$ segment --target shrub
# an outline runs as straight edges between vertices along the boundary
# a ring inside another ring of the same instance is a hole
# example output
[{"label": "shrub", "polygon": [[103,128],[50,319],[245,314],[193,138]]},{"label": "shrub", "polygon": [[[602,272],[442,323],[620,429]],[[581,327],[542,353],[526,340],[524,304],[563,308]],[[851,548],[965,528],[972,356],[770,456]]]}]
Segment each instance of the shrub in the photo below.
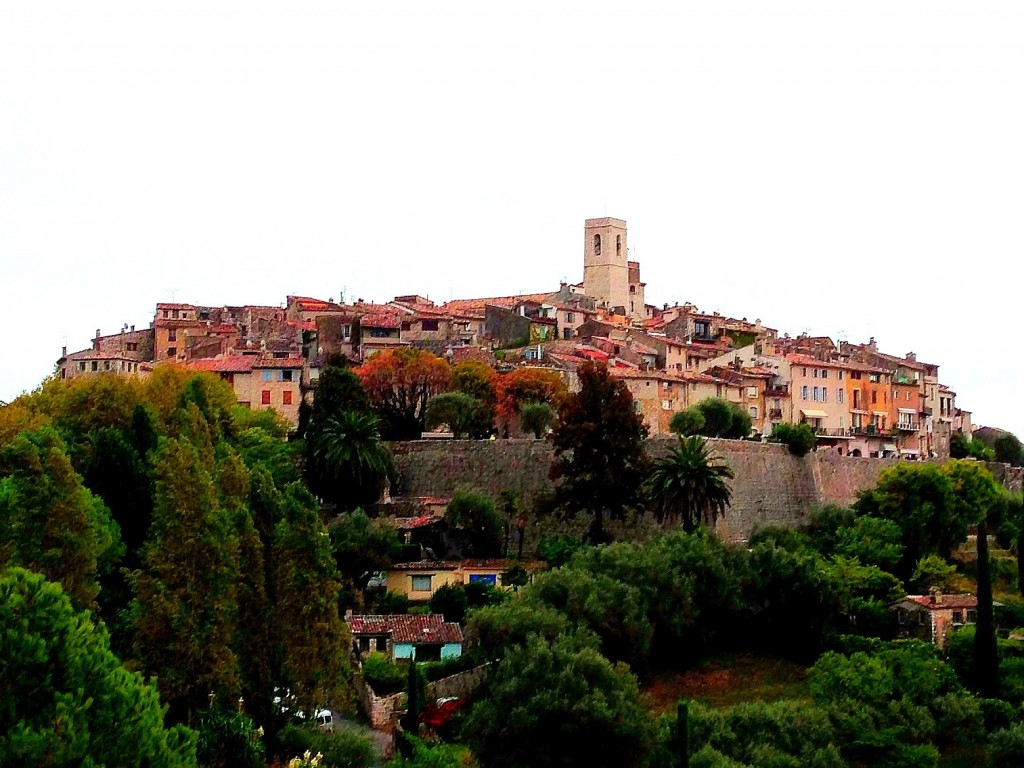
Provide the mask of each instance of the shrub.
[{"label": "shrub", "polygon": [[242,713],[218,707],[200,712],[197,747],[197,756],[201,764],[210,768],[233,766],[240,768],[262,768],[265,764],[264,756],[265,746],[251,718]]},{"label": "shrub", "polygon": [[425,424],[429,430],[447,424],[455,439],[460,439],[472,430],[479,420],[479,414],[483,403],[470,395],[460,392],[449,392],[434,396],[427,403],[425,418]]},{"label": "shrub", "polygon": [[549,535],[541,538],[537,548],[538,557],[552,567],[558,567],[565,564],[570,560],[574,553],[585,546],[581,539],[566,535]]},{"label": "shrub", "polygon": [[381,614],[405,614],[409,613],[410,607],[410,600],[406,595],[399,593],[388,591],[378,596],[376,600],[376,613]]},{"label": "shrub", "polygon": [[771,440],[786,445],[791,453],[796,456],[804,456],[816,445],[817,439],[813,429],[807,424],[803,423],[795,425],[780,423],[775,425]]},{"label": "shrub", "polygon": [[280,731],[279,738],[282,753],[287,757],[291,756],[302,755],[306,752],[322,754],[322,758],[319,764],[322,768],[370,768],[379,764],[379,759],[372,739],[366,734],[350,728],[331,731],[324,731],[307,726],[298,726],[290,723]]},{"label": "shrub", "polygon": [[1024,764],[1024,724],[1018,724],[1006,729],[994,733],[990,739],[988,752],[989,756],[988,765],[994,768],[1001,768],[1007,766]]},{"label": "shrub", "polygon": [[379,652],[372,652],[365,657],[362,666],[363,679],[368,683],[377,695],[383,695],[397,692],[403,689],[406,676],[401,668],[384,654]]},{"label": "shrub", "polygon": [[924,556],[918,561],[910,580],[911,588],[917,590],[919,594],[926,594],[933,586],[943,591],[947,591],[953,588],[956,571],[955,566],[948,563],[940,556],[936,554],[929,554]]}]

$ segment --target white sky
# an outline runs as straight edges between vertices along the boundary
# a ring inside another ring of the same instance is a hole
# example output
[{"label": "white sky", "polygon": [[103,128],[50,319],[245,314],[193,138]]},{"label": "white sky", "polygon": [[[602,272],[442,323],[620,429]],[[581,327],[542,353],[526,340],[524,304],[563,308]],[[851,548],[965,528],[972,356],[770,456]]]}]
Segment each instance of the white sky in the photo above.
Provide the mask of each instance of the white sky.
[{"label": "white sky", "polygon": [[650,302],[685,301],[778,328],[864,341],[874,335],[883,350],[934,362],[978,423],[1004,426],[1024,437],[1021,249],[1024,193],[1024,3],[1016,2],[582,2],[146,3],[0,2],[0,387],[7,400],[50,374],[61,347],[84,348],[97,327],[113,333],[125,323],[146,326],[161,299],[210,304],[281,303],[287,293],[383,301],[414,291],[438,299],[557,289],[559,279],[581,280],[584,218],[609,215],[628,220],[631,257],[640,260]]}]

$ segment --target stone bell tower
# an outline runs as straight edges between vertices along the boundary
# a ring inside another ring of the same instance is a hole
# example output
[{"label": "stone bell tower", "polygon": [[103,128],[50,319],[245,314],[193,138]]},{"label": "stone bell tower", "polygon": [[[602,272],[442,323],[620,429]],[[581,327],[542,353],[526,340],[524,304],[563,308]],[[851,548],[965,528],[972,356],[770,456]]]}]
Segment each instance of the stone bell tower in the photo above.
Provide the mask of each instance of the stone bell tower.
[{"label": "stone bell tower", "polygon": [[584,292],[596,300],[599,306],[603,305],[611,309],[616,308],[619,313],[630,315],[629,274],[628,266],[626,221],[607,217],[585,220],[584,281]]}]

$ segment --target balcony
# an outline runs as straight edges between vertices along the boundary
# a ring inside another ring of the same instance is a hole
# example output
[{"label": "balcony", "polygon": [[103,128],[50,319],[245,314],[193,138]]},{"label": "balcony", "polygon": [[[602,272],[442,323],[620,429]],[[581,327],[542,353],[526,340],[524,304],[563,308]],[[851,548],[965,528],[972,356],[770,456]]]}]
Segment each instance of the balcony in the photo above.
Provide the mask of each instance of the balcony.
[{"label": "balcony", "polygon": [[820,437],[839,438],[852,438],[852,430],[847,428],[831,428],[819,427],[815,429],[815,434]]},{"label": "balcony", "polygon": [[782,419],[783,415],[783,412],[781,408],[776,409],[769,409],[769,419]]},{"label": "balcony", "polygon": [[920,425],[915,422],[897,422],[896,427],[899,431],[914,432],[918,432]]},{"label": "balcony", "polygon": [[764,393],[764,398],[774,398],[789,397],[789,392],[788,387],[767,388]]}]

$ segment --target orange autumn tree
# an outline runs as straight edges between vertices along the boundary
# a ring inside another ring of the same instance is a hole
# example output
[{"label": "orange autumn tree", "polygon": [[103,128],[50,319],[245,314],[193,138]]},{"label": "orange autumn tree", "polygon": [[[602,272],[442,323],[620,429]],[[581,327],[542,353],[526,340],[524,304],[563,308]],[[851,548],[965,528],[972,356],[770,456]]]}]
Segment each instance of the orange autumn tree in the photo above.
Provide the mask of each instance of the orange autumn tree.
[{"label": "orange autumn tree", "polygon": [[381,437],[386,440],[403,440],[418,439],[425,428],[425,412],[428,399],[447,390],[451,377],[450,364],[426,351],[413,348],[403,348],[377,353],[356,370],[371,406],[381,420]]},{"label": "orange autumn tree", "polygon": [[529,367],[521,367],[498,377],[496,389],[497,393],[497,414],[507,434],[510,424],[518,418],[521,408],[528,403],[547,403],[556,407],[566,392],[565,386],[559,373],[553,370]]}]

